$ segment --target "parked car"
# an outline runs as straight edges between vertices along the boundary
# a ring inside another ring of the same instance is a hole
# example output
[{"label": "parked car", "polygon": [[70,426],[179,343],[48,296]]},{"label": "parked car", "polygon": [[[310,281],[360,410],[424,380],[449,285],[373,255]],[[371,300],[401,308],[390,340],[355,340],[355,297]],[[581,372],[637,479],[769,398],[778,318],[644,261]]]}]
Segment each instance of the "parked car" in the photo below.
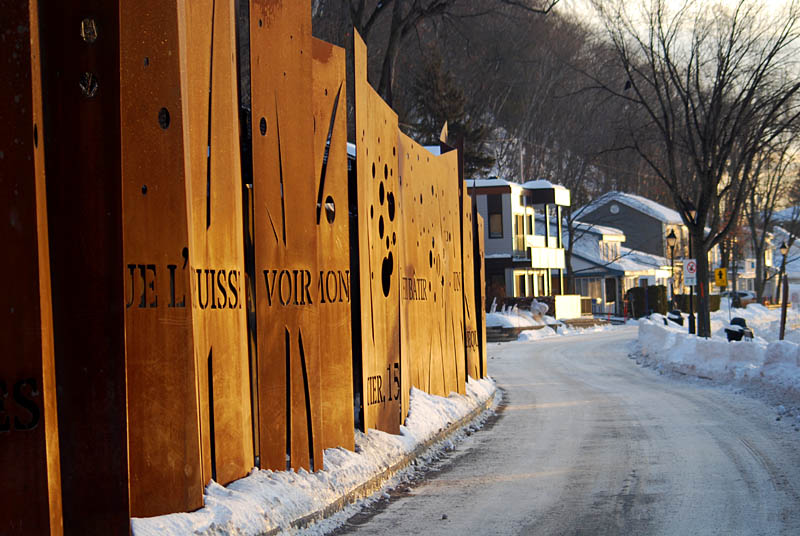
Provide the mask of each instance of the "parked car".
[{"label": "parked car", "polygon": [[[756,303],[757,299],[755,293],[751,291],[725,291],[720,294],[721,298],[726,298],[733,299],[734,303],[732,304],[735,306],[744,307],[751,303]],[[738,297],[739,304],[736,303]]]}]

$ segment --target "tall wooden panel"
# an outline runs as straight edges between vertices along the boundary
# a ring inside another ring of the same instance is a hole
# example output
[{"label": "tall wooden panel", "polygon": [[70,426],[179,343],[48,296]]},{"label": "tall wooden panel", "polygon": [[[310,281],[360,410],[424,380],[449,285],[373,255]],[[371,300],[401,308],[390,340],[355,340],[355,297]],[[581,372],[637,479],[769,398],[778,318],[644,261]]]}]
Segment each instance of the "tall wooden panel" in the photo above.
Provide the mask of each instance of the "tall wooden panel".
[{"label": "tall wooden panel", "polygon": [[240,158],[238,128],[238,107],[235,56],[234,7],[232,0],[194,0],[179,4],[184,10],[185,26],[179,26],[183,83],[186,90],[183,99],[185,153],[189,198],[189,264],[191,268],[193,320],[203,459],[203,483],[212,478],[223,484],[244,476],[253,466],[253,452],[246,325]]},{"label": "tall wooden panel", "polygon": [[365,429],[374,428],[391,433],[399,433],[399,426],[405,416],[401,400],[403,392],[409,389],[408,384],[403,384],[399,348],[400,341],[399,304],[400,299],[398,257],[399,221],[396,204],[398,193],[397,169],[398,117],[384,101],[376,94],[367,81],[367,51],[363,40],[354,31],[354,68],[357,163],[358,243],[360,291],[361,348],[353,350],[360,354],[362,364],[363,424]]},{"label": "tall wooden panel", "polygon": [[481,371],[480,378],[487,377],[486,328],[485,316],[486,304],[485,258],[485,235],[484,222],[477,210],[473,209],[474,225],[473,229],[474,233],[475,243],[474,273],[476,290],[476,308],[478,323],[479,350],[480,354]]},{"label": "tall wooden panel", "polygon": [[425,159],[429,157],[429,152],[403,133],[399,134],[399,177],[401,232],[401,347],[404,359],[404,364],[408,363],[410,385],[433,394],[446,395],[445,389],[440,318],[437,305],[441,299],[441,292],[434,292],[433,285],[438,273],[436,267],[440,261],[435,245],[440,236],[438,229],[438,207],[431,190],[436,173]]},{"label": "tall wooden panel", "polygon": [[437,224],[435,228],[439,233],[441,247],[436,248],[439,258],[437,269],[437,276],[434,282],[434,289],[439,289],[440,301],[435,303],[441,318],[440,322],[442,337],[443,367],[446,372],[445,378],[445,396],[451,392],[465,393],[465,353],[463,335],[463,296],[461,288],[461,258],[460,213],[458,195],[458,153],[453,151],[437,157],[429,156],[425,159],[435,159],[437,169],[433,174],[432,192],[436,201],[437,217]]},{"label": "tall wooden panel", "polygon": [[312,56],[310,4],[306,2],[279,2],[261,0],[251,3],[250,22],[255,236],[256,296],[258,332],[260,447],[262,468],[322,468],[319,332],[319,304],[315,294],[319,281],[317,250],[318,235],[317,214],[318,181],[314,179],[314,135],[312,93]]},{"label": "tall wooden panel", "polygon": [[69,534],[129,534],[124,315],[124,273],[122,251],[122,208],[120,167],[119,14],[117,3],[100,0],[64,0],[39,4],[45,153],[53,319],[61,463],[64,531]]},{"label": "tall wooden panel", "polygon": [[464,334],[464,343],[466,354],[466,373],[474,379],[479,379],[481,375],[481,368],[478,335],[478,315],[483,313],[482,309],[477,310],[476,293],[475,263],[473,220],[473,211],[472,198],[468,192],[463,180],[459,180],[459,187],[462,192],[461,201],[461,210],[463,286]]},{"label": "tall wooden panel", "polygon": [[0,228],[0,239],[6,261],[0,264],[0,278],[9,283],[0,295],[0,345],[4,355],[0,361],[0,507],[0,533],[12,535],[62,535],[60,473],[53,350],[52,316],[50,298],[50,274],[45,186],[43,137],[39,61],[38,3],[3,0],[0,4],[0,36],[0,123],[3,127],[0,131],[0,212],[6,216]]},{"label": "tall wooden panel", "polygon": [[344,49],[314,38],[312,42],[313,58],[314,161],[314,176],[316,187],[316,222],[318,233],[318,248],[319,274],[316,287],[316,297],[319,304],[321,404],[321,449],[339,446],[354,450],[353,382],[351,330],[351,303],[347,160],[346,59]]},{"label": "tall wooden panel", "polygon": [[179,2],[155,0],[123,0],[120,4],[122,160],[123,231],[125,288],[125,312],[128,400],[130,492],[131,515],[141,517],[193,510],[202,506],[204,482],[202,472],[196,369],[192,323],[191,267],[189,263],[189,228],[184,151],[184,117],[181,76],[181,52],[179,40]]}]

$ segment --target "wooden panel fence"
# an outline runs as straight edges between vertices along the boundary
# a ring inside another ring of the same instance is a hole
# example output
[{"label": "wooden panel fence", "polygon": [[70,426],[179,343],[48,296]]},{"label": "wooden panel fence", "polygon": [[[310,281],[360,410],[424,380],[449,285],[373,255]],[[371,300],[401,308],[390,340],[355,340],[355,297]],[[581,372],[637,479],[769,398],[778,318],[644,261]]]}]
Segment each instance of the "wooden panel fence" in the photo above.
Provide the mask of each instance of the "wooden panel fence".
[{"label": "wooden panel fence", "polygon": [[[245,476],[251,468],[321,470],[326,448],[354,448],[354,427],[398,433],[408,411],[411,387],[444,396],[465,391],[466,376],[486,376],[483,312],[482,224],[463,186],[458,151],[433,152],[400,132],[396,114],[367,83],[367,46],[354,35],[354,93],[347,95],[345,50],[311,37],[310,2],[250,1],[248,23],[235,19],[233,0],[0,1],[3,10],[0,73],[0,116],[7,127],[0,135],[0,202],[12,225],[0,226],[0,239],[15,262],[3,263],[0,273],[13,284],[0,300],[0,341],[7,357],[0,362],[0,531],[4,534],[129,534],[131,517],[190,511],[203,506],[204,488],[212,479],[224,485]],[[347,104],[355,107],[355,173],[348,175]],[[248,32],[250,54],[238,57],[236,32]],[[247,226],[243,220],[243,191],[251,193]],[[254,303],[254,323],[247,325],[247,301]],[[250,93],[245,105],[239,85]]]}]

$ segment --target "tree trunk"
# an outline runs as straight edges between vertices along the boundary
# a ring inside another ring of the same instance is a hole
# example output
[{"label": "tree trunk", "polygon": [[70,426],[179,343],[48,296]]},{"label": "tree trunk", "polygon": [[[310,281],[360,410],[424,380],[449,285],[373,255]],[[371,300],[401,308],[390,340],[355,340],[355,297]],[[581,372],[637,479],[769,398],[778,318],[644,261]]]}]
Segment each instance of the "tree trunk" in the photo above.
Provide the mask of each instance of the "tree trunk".
[{"label": "tree trunk", "polygon": [[704,239],[704,231],[703,226],[699,226],[691,229],[693,244],[693,252],[696,262],[697,270],[696,275],[697,283],[695,290],[698,305],[697,310],[697,335],[703,337],[710,337],[710,313],[708,249]]}]

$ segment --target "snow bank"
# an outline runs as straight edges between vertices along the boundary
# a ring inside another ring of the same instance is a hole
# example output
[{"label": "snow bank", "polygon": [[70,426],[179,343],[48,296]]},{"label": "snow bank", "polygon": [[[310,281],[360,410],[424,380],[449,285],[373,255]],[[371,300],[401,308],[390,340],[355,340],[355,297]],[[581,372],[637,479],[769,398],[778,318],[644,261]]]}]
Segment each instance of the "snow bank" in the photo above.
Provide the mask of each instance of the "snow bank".
[{"label": "snow bank", "polygon": [[[671,324],[666,327],[660,317],[639,320],[638,343],[639,355],[649,364],[658,369],[664,369],[727,383],[752,384],[762,388],[787,390],[800,395],[800,344],[791,340],[777,341],[777,333],[780,311],[767,309],[757,305],[751,305],[744,309],[738,310],[732,315],[746,317],[748,326],[754,329],[756,337],[753,341],[728,342],[720,318],[712,319],[713,336],[707,339],[688,334],[686,328]],[[793,338],[798,336],[796,331],[791,333]],[[713,328],[719,322],[720,328]]]},{"label": "snow bank", "polygon": [[249,475],[224,487],[212,481],[205,489],[205,506],[196,512],[172,514],[150,518],[133,518],[132,525],[134,536],[205,535],[223,534],[236,536],[257,535],[276,530],[288,529],[293,521],[320,511],[386,471],[449,425],[463,418],[494,395],[496,388],[492,379],[475,380],[469,378],[466,388],[466,395],[451,394],[446,398],[431,395],[416,389],[411,390],[409,414],[399,436],[373,430],[366,434],[356,431],[356,452],[339,448],[329,449],[324,452],[324,469],[315,473],[304,471],[274,471],[253,469]]}]

